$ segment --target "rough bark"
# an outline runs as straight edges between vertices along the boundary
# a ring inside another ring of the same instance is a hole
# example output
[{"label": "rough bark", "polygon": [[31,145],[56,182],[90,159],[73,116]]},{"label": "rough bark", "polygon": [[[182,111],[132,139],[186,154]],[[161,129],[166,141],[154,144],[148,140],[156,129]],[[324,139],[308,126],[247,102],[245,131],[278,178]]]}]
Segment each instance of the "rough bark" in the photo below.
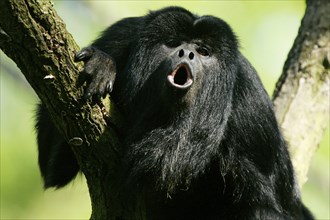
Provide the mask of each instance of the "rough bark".
[{"label": "rough bark", "polygon": [[[120,157],[119,142],[113,127],[120,118],[113,106],[108,103],[93,105],[82,100],[83,87],[78,85],[78,78],[80,65],[73,62],[74,53],[80,49],[66,29],[64,23],[57,14],[50,1],[27,0],[23,1],[11,0],[0,0],[0,49],[15,62],[48,110],[53,120],[73,149],[88,183],[92,202],[93,218],[98,219],[107,219],[107,208],[109,200],[108,178],[113,171],[114,165]],[[111,119],[108,115],[112,115]]]},{"label": "rough bark", "polygon": [[329,105],[330,73],[329,65],[330,57],[330,1],[316,0],[311,0],[307,2],[307,7],[305,15],[302,20],[298,35],[285,63],[282,75],[277,83],[273,96],[273,101],[277,118],[282,128],[283,133],[288,144],[292,159],[296,172],[300,187],[306,182],[308,169],[313,155],[324,134],[324,130],[329,126]]},{"label": "rough bark", "polygon": [[[78,50],[78,46],[67,31],[63,22],[56,13],[50,1],[26,0],[0,0],[0,47],[18,66],[49,111],[58,128],[71,145],[77,157],[88,184],[92,203],[92,219],[111,219],[112,211],[116,210],[117,203],[115,193],[111,192],[111,176],[121,153],[119,140],[113,127],[120,126],[120,114],[114,110],[114,106],[108,103],[94,105],[84,102],[81,98],[83,87],[78,86],[79,69],[81,66],[73,62],[74,52]],[[329,29],[328,24],[330,12],[329,2],[323,1],[308,1],[308,7],[298,35],[274,94],[274,103],[279,121],[282,126],[291,149],[296,170],[302,185],[307,171],[309,161],[322,136],[325,125],[328,121],[329,106],[327,101],[329,90]]]}]

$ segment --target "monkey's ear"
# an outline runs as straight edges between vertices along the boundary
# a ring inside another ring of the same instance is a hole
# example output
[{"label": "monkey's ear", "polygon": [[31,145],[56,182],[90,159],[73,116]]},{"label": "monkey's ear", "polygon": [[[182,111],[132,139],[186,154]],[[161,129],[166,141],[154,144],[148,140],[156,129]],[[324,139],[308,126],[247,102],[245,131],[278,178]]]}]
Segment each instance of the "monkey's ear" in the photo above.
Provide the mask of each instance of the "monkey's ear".
[{"label": "monkey's ear", "polygon": [[80,168],[77,162],[74,154],[69,145],[60,134],[52,122],[47,111],[41,103],[38,107],[37,116],[37,121],[36,125],[39,156],[39,166],[44,182],[44,187],[47,188],[51,187],[55,187],[59,188],[64,186],[72,180],[77,174]]}]

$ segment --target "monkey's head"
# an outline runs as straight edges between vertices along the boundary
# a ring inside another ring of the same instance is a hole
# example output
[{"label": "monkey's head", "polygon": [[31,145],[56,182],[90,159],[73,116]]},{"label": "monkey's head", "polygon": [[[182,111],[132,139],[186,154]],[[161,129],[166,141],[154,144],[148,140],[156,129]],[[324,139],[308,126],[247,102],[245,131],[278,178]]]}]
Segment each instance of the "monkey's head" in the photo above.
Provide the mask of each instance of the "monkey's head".
[{"label": "monkey's head", "polygon": [[230,100],[231,95],[227,92],[232,90],[235,79],[237,48],[237,41],[235,35],[227,24],[221,19],[210,16],[206,16],[198,17],[183,9],[179,8],[174,11],[172,7],[171,10],[152,13],[145,20],[146,23],[144,28],[136,38],[136,43],[130,54],[131,65],[127,68],[126,81],[120,89],[123,89],[125,96],[124,100],[132,110],[140,112],[146,112],[145,110],[151,108],[150,103],[155,111],[165,110],[177,114],[182,110],[191,108],[195,105],[203,105],[203,102],[208,102],[216,95]]}]

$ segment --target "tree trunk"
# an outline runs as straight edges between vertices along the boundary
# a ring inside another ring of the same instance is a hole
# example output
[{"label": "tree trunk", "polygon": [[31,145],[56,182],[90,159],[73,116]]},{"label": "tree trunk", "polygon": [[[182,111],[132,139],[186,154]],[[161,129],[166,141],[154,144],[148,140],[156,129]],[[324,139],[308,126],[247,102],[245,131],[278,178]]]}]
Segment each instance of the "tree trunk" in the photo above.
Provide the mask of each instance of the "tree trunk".
[{"label": "tree trunk", "polygon": [[80,49],[66,29],[64,23],[57,14],[50,1],[28,0],[30,1],[0,0],[0,49],[15,62],[48,110],[54,122],[59,130],[71,145],[81,168],[86,177],[91,197],[93,214],[92,219],[109,219],[110,212],[108,207],[110,199],[109,178],[114,171],[114,165],[120,157],[120,144],[114,128],[116,125],[120,126],[120,116],[111,103],[107,102],[96,104],[86,103],[81,99],[83,92],[83,87],[79,85],[79,70],[82,66],[73,62],[74,53]]},{"label": "tree trunk", "polygon": [[[112,104],[106,101],[96,104],[87,103],[81,100],[83,86],[79,86],[79,70],[81,66],[73,62],[74,53],[80,49],[67,31],[63,22],[58,16],[50,1],[28,0],[30,1],[0,0],[0,47],[18,66],[49,111],[53,120],[58,128],[70,144],[75,153],[82,170],[86,177],[92,203],[92,219],[111,219],[123,206],[116,201],[116,192],[111,192],[111,187],[114,183],[110,177],[114,175],[116,165],[121,154],[120,142],[115,131],[121,124],[121,117]],[[274,102],[278,119],[283,128],[286,137],[290,145],[290,150],[293,156],[293,161],[301,185],[304,181],[310,159],[321,138],[329,116],[328,96],[329,92],[329,29],[328,23],[330,12],[329,1],[308,1],[306,13],[298,36],[290,53],[274,94]],[[292,125],[291,131],[288,125]]]},{"label": "tree trunk", "polygon": [[307,4],[306,12],[301,24],[298,35],[285,63],[282,75],[277,83],[273,96],[273,101],[277,118],[285,138],[289,146],[289,149],[300,187],[306,182],[308,169],[313,155],[324,134],[324,130],[329,126],[329,105],[330,73],[329,63],[330,59],[330,1],[316,0],[309,0]]}]

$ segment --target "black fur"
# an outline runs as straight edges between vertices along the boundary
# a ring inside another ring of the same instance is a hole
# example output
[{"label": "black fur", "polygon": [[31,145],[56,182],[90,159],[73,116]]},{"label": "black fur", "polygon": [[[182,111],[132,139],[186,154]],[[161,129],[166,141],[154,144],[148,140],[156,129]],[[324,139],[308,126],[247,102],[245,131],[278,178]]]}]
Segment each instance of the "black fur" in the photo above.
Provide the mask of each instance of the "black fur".
[{"label": "black fur", "polygon": [[[120,180],[123,187],[116,190],[139,195],[144,203],[147,219],[313,219],[306,208],[302,205],[286,145],[279,130],[270,100],[253,68],[238,50],[238,42],[230,27],[223,20],[210,16],[196,16],[182,8],[170,7],[158,11],[150,12],[147,16],[124,19],[110,27],[90,46],[77,53],[76,60],[85,62],[84,72],[87,76],[88,81],[85,98],[93,96],[103,96],[112,91],[111,96],[127,120],[123,134],[126,151],[122,159],[124,168]],[[70,181],[78,171],[78,166],[69,147],[53,126],[46,111],[41,105],[38,114],[38,125],[39,163],[46,187],[54,186],[61,187]]]}]

